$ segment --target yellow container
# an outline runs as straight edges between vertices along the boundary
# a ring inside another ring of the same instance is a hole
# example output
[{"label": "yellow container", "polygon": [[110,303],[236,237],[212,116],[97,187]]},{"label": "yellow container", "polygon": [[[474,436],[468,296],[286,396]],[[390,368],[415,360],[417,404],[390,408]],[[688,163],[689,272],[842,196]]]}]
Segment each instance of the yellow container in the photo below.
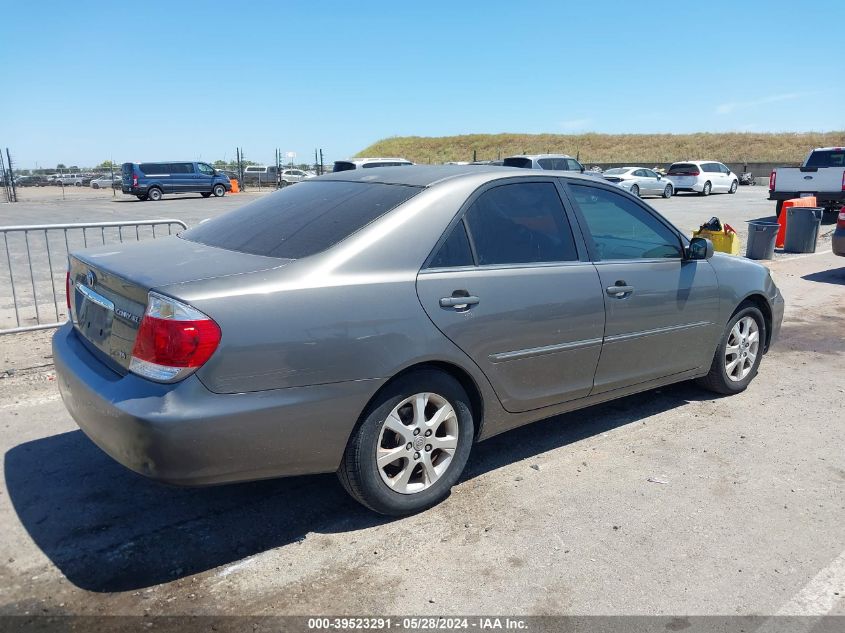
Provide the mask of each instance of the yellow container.
[{"label": "yellow container", "polygon": [[726,233],[723,231],[713,231],[700,229],[693,232],[692,236],[710,239],[713,244],[716,251],[727,253],[733,255],[738,255],[740,251],[739,236],[733,232]]}]

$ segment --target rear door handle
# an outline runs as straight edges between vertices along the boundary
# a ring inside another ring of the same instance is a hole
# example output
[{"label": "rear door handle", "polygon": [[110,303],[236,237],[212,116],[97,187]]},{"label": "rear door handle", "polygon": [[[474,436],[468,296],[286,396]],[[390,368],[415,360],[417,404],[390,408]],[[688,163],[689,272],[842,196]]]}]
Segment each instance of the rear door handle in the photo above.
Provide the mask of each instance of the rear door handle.
[{"label": "rear door handle", "polygon": [[624,298],[629,295],[633,293],[634,287],[626,285],[614,285],[606,288],[606,293],[611,296],[618,298]]},{"label": "rear door handle", "polygon": [[467,308],[470,306],[478,304],[480,300],[477,296],[453,296],[449,297],[444,297],[439,300],[440,306],[444,308],[452,307],[459,309]]}]

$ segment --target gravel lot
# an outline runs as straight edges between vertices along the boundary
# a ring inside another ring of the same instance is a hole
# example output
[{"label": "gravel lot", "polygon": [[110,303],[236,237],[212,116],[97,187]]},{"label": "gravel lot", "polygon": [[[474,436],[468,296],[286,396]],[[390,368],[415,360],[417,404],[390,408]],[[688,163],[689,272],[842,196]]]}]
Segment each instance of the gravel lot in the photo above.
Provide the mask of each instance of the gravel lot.
[{"label": "gravel lot", "polygon": [[[49,332],[0,337],[0,535],[0,614],[64,614],[490,614],[845,615],[845,384],[842,363],[845,341],[839,324],[845,316],[845,260],[831,255],[828,238],[812,256],[781,256],[769,265],[788,303],[781,340],[764,360],[758,377],[744,394],[722,399],[684,383],[554,418],[499,436],[475,447],[465,477],[445,503],[419,515],[394,521],[374,516],[348,499],[333,476],[316,476],[203,489],[176,489],[144,480],[111,461],[80,433],[59,400],[50,363]],[[184,198],[145,203],[102,195],[0,206],[0,224],[176,217],[191,224],[238,206],[258,193],[218,199]],[[714,214],[744,232],[745,220],[772,214],[764,187],[704,198],[689,196],[649,201],[681,228],[693,229]]]}]

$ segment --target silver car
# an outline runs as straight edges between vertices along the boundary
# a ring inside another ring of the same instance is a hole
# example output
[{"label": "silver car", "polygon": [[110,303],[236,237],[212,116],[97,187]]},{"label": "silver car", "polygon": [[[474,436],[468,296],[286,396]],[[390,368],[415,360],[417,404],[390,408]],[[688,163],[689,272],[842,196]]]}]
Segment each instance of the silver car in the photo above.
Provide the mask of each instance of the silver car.
[{"label": "silver car", "polygon": [[670,198],[674,192],[673,184],[654,170],[640,167],[630,166],[608,169],[603,174],[605,179],[630,192],[636,196],[655,195]]},{"label": "silver car", "polygon": [[398,515],[419,511],[443,500],[460,477],[474,443],[532,421],[683,380],[696,379],[709,390],[731,395],[748,387],[781,326],[784,303],[766,268],[748,259],[717,255],[707,239],[690,239],[642,201],[606,182],[567,172],[544,172],[480,166],[418,166],[354,170],[303,181],[169,238],[75,252],[70,257],[68,288],[71,321],[54,334],[53,349],[59,387],[67,408],[84,432],[114,459],[144,476],[177,484],[210,484],[310,473],[336,472],[351,495],[376,512]]}]

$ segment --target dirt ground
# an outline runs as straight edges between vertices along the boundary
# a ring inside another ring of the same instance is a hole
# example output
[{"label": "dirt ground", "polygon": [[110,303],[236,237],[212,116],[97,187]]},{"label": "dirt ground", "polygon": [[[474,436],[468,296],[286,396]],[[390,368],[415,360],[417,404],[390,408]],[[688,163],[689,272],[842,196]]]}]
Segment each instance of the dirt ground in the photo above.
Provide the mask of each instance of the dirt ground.
[{"label": "dirt ground", "polygon": [[845,260],[827,252],[769,263],[788,304],[781,338],[764,360],[758,377],[744,394],[719,399],[687,382],[540,422],[476,445],[463,479],[446,502],[417,516],[393,520],[377,517],[350,501],[331,474],[203,489],[177,489],[150,482],[123,469],[94,447],[74,425],[59,399],[50,363],[49,332],[0,338],[0,450],[3,462],[0,504],[0,614],[250,614],[529,614],[845,615],[845,374],[844,370]]}]

